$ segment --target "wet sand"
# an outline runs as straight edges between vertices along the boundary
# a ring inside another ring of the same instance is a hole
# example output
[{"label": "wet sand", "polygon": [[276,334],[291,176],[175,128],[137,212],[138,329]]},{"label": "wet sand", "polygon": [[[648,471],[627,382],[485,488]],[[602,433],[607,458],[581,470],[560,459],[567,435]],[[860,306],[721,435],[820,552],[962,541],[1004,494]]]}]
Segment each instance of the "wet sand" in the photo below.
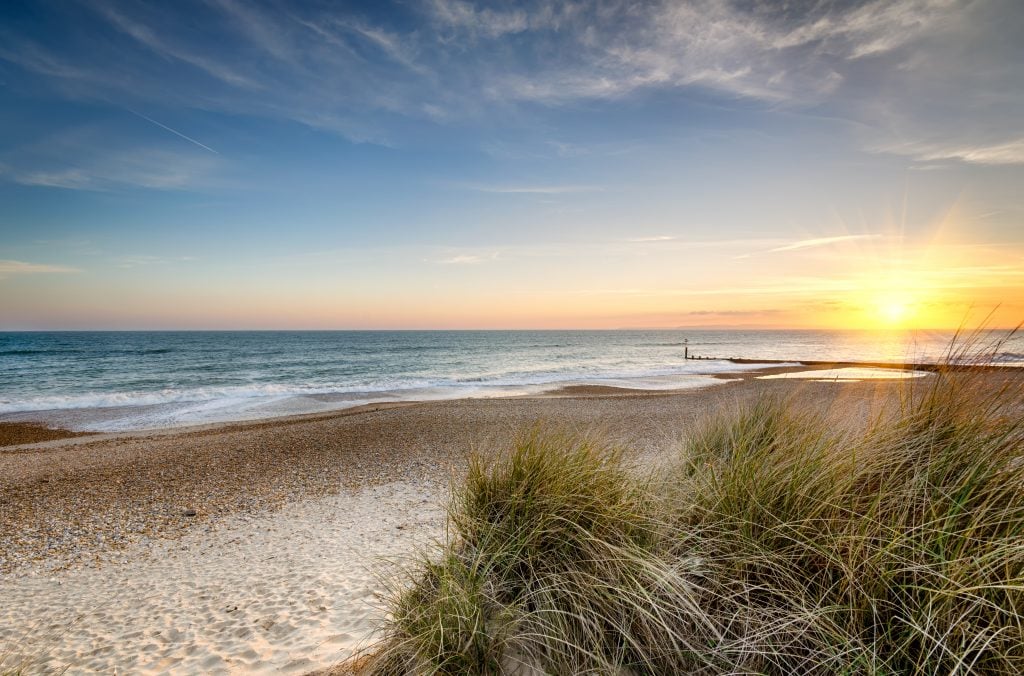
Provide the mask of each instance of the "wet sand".
[{"label": "wet sand", "polygon": [[53,428],[37,423],[22,423],[0,422],[0,447],[14,446],[89,435],[89,432],[77,432],[65,429]]},{"label": "wet sand", "polygon": [[900,386],[895,380],[848,383],[760,379],[745,374],[707,389],[641,392],[603,387],[570,387],[541,396],[501,399],[469,399],[383,406],[241,424],[227,424],[154,432],[77,437],[0,449],[0,626],[0,656],[11,644],[30,654],[45,654],[47,669],[67,666],[108,673],[163,670],[175,673],[247,671],[307,671],[335,663],[366,643],[380,615],[376,574],[389,568],[380,559],[415,554],[415,544],[442,533],[446,486],[463,471],[466,454],[505,447],[514,434],[537,425],[600,433],[631,448],[644,463],[655,463],[678,452],[680,441],[699,419],[767,391],[795,397],[800,405],[831,411],[849,424],[861,424],[893,402]]}]

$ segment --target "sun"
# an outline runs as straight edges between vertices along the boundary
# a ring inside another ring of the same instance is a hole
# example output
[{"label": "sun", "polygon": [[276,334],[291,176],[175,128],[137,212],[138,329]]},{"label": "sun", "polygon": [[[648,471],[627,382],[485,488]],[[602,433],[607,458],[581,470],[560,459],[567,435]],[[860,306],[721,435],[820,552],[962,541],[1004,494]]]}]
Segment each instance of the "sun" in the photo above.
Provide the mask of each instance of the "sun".
[{"label": "sun", "polygon": [[880,308],[880,312],[882,316],[887,322],[894,323],[899,323],[906,317],[909,311],[907,304],[900,300],[892,300],[884,303]]},{"label": "sun", "polygon": [[877,298],[876,303],[877,319],[880,324],[890,327],[896,327],[905,325],[915,313],[914,301],[904,294],[894,293],[884,295]]}]

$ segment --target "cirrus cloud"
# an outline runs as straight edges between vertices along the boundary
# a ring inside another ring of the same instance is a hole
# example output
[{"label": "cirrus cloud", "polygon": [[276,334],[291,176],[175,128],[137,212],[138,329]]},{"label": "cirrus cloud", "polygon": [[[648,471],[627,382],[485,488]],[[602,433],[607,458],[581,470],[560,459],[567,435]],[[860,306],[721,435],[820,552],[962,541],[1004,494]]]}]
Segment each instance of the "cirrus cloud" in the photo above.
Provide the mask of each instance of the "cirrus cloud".
[{"label": "cirrus cloud", "polygon": [[7,259],[2,259],[0,262],[0,279],[5,279],[13,276],[22,275],[51,274],[63,274],[81,272],[78,269],[66,266],[29,262]]}]

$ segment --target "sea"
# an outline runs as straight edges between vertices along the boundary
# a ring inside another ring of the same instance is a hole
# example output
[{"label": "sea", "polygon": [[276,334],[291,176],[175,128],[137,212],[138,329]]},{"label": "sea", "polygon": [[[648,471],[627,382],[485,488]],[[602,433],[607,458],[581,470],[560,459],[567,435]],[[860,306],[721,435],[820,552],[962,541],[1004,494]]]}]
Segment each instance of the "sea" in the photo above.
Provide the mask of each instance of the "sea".
[{"label": "sea", "polygon": [[[755,364],[735,364],[729,358],[788,361],[819,360],[886,362],[934,362],[945,358],[954,335],[942,332],[687,330],[537,331],[266,331],[0,332],[0,421],[36,420],[75,429],[105,431],[132,430],[262,418],[333,410],[377,402],[528,395],[572,384],[599,384],[638,389],[677,389],[708,386],[722,381],[713,377],[760,367]],[[990,360],[1024,367],[1024,336],[990,331],[981,342],[1005,341]]]}]

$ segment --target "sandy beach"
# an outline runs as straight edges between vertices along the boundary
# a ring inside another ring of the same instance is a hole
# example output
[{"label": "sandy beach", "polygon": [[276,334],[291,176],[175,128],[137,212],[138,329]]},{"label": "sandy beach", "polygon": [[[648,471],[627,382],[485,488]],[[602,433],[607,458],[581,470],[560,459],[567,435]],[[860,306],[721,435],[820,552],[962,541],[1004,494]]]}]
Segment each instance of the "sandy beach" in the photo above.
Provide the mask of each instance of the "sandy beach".
[{"label": "sandy beach", "polygon": [[28,672],[54,673],[69,666],[69,673],[302,673],[338,662],[369,643],[380,615],[380,579],[441,532],[443,485],[425,481],[400,481],[292,503],[278,510],[258,515],[231,515],[210,526],[194,528],[176,540],[131,543],[102,566],[82,567],[53,574],[29,576],[0,583],[5,603],[0,615],[0,642],[16,662],[22,654],[34,662]]},{"label": "sandy beach", "polygon": [[368,643],[382,615],[380,579],[443,532],[443,511],[450,480],[459,475],[467,453],[504,447],[511,435],[537,424],[573,430],[596,430],[634,450],[645,464],[675,452],[689,428],[707,414],[768,391],[795,396],[805,406],[823,407],[858,425],[885,408],[898,392],[898,381],[820,382],[813,379],[760,379],[748,373],[707,388],[672,392],[642,392],[600,387],[567,388],[541,396],[501,399],[472,399],[367,407],[327,414],[154,432],[83,436],[0,448],[0,612],[0,653],[36,659],[38,671],[121,673],[303,673],[337,663]]},{"label": "sandy beach", "polygon": [[301,676],[432,674],[1024,674],[1024,130],[1024,0],[554,2],[249,0],[0,2],[0,641],[0,676],[294,674]]}]

